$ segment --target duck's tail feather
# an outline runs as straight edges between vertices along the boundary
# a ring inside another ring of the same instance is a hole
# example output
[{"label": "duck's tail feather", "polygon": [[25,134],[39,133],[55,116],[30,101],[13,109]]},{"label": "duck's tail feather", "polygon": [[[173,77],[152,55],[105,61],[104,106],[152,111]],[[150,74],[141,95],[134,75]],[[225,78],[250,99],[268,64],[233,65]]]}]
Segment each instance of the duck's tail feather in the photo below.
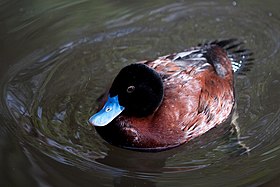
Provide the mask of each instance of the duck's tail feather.
[{"label": "duck's tail feather", "polygon": [[224,49],[227,53],[228,54],[228,58],[231,60],[232,68],[235,73],[236,74],[240,75],[244,75],[246,72],[250,71],[251,67],[253,64],[254,59],[253,56],[253,52],[252,52],[248,49],[244,48],[244,43],[239,41],[238,39],[228,39],[226,40],[217,40],[205,43],[206,44],[200,44],[200,46],[205,45],[217,45]]}]

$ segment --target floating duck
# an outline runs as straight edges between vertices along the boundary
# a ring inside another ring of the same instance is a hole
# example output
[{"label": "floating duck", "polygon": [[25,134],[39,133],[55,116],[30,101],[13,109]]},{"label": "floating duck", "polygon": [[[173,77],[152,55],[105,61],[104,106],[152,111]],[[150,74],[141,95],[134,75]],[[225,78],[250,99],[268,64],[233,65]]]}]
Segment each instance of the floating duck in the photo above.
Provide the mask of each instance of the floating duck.
[{"label": "floating duck", "polygon": [[96,127],[97,132],[107,141],[112,144],[125,148],[143,151],[159,151],[176,147],[202,135],[223,122],[230,116],[235,102],[234,93],[234,77],[239,74],[248,71],[252,60],[252,53],[246,49],[242,48],[242,43],[235,39],[230,39],[210,42],[176,53],[160,57],[155,60],[147,60],[131,64],[125,67],[118,73],[105,97],[105,102],[101,104],[100,111],[90,117],[89,122]]}]

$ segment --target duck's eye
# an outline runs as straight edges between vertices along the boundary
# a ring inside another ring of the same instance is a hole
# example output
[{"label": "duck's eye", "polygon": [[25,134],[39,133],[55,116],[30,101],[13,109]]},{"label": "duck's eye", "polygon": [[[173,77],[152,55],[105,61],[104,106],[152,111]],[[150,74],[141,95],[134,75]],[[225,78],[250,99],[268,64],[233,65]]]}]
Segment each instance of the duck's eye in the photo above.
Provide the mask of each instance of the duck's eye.
[{"label": "duck's eye", "polygon": [[127,89],[127,93],[131,93],[135,90],[135,86],[129,86]]}]

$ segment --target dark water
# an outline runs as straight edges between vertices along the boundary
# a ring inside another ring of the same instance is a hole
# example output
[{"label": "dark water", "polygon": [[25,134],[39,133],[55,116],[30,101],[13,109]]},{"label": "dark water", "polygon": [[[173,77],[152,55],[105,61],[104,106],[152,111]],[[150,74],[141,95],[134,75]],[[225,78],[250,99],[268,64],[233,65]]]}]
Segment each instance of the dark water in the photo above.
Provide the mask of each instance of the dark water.
[{"label": "dark water", "polygon": [[[56,0],[52,1],[0,0],[0,97],[0,186],[218,186],[256,186],[266,183],[280,174],[280,81],[280,50],[280,3],[276,1],[168,1],[118,1]],[[113,147],[100,138],[93,127],[88,124],[87,119],[97,108],[97,99],[108,87],[113,78],[123,66],[141,60],[148,59],[178,51],[208,40],[229,38],[233,37],[242,40],[255,54],[255,64],[247,76],[236,78],[236,95],[237,99],[236,120],[240,128],[240,143],[231,134],[229,122],[188,144],[172,150],[156,153],[141,153]],[[245,147],[249,153],[244,155]]]}]

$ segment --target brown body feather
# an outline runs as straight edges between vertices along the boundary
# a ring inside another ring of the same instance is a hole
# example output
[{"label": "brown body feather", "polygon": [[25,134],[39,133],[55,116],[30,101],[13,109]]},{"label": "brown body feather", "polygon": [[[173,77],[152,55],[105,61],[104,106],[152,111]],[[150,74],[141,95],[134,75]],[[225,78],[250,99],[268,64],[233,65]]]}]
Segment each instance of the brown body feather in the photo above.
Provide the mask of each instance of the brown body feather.
[{"label": "brown body feather", "polygon": [[133,117],[129,117],[122,114],[115,119],[112,124],[101,128],[97,128],[100,134],[112,143],[125,147],[140,149],[164,149],[177,146],[203,134],[212,128],[226,120],[230,114],[234,104],[233,73],[230,60],[227,56],[226,50],[218,46],[213,46],[207,50],[205,58],[187,59],[174,59],[175,54],[162,57],[154,61],[145,61],[141,62],[154,69],[161,75],[164,85],[164,97],[162,102],[156,112],[149,116],[143,118]]}]

